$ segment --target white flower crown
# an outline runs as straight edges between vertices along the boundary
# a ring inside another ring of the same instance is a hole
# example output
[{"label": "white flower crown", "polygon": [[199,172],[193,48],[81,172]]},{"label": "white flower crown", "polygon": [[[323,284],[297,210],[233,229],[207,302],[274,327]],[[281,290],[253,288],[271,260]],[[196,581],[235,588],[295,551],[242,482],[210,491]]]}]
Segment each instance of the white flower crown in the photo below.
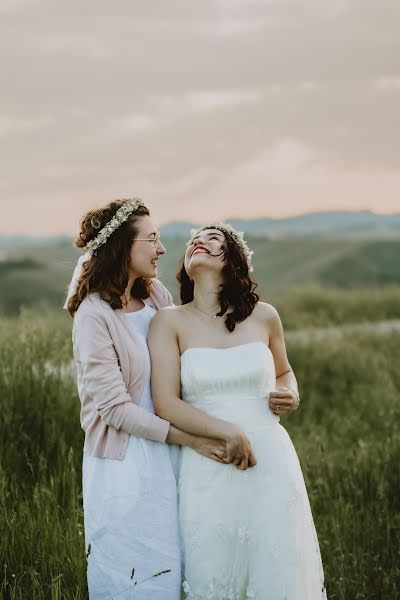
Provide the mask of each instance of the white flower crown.
[{"label": "white flower crown", "polygon": [[195,235],[198,235],[202,231],[209,229],[216,229],[222,232],[231,236],[238,246],[246,261],[248,266],[249,272],[253,272],[252,259],[253,251],[251,251],[244,239],[244,232],[240,232],[234,229],[230,224],[221,222],[212,222],[198,229],[191,229],[191,235],[192,239]]},{"label": "white flower crown", "polygon": [[125,201],[123,205],[119,208],[113,217],[99,232],[95,238],[87,243],[85,250],[91,255],[101,246],[106,243],[107,240],[115,230],[116,230],[127,220],[129,216],[141,206],[145,206],[140,198],[133,198]]}]

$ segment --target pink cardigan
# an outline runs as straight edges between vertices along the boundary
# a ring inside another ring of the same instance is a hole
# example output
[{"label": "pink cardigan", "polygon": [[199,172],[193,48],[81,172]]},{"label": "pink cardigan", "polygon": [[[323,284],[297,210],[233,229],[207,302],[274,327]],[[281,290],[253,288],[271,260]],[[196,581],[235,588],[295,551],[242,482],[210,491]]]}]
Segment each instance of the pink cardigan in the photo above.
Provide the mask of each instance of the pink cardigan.
[{"label": "pink cardigan", "polygon": [[[146,369],[141,338],[133,333],[127,325],[122,310],[113,310],[108,303],[102,300],[98,294],[90,294],[80,305],[75,315],[72,334],[74,358],[76,362],[78,391],[81,402],[81,425],[85,432],[85,451],[95,457],[105,457],[115,459],[123,459],[130,434],[161,442],[165,442],[171,423],[137,406],[144,386]],[[157,309],[172,304],[172,297],[159,280],[152,280],[150,297],[145,301]]]}]

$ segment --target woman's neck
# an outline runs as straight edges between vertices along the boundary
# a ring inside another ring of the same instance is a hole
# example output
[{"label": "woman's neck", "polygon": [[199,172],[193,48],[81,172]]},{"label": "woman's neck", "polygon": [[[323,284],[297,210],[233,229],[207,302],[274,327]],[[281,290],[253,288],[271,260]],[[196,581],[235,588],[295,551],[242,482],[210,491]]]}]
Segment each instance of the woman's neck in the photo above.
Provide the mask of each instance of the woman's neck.
[{"label": "woman's neck", "polygon": [[220,308],[219,298],[219,294],[222,282],[221,274],[206,273],[199,276],[194,279],[194,284],[193,305],[201,309],[210,313],[214,313],[219,312]]},{"label": "woman's neck", "polygon": [[127,287],[126,288],[124,293],[121,297],[121,301],[123,306],[124,307],[128,306],[134,299],[132,299],[132,289],[134,285],[137,278],[135,274],[135,276],[131,275],[129,278]]}]

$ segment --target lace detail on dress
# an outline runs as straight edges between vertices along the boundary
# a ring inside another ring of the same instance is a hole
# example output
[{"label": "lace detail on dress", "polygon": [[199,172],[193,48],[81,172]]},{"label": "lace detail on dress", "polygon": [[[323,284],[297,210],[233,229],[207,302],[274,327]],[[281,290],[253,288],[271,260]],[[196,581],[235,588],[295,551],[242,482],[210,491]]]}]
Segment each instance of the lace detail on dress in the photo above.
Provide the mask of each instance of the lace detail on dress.
[{"label": "lace detail on dress", "polygon": [[[234,543],[238,541],[240,545],[248,544],[252,542],[254,543],[254,531],[248,527],[242,526],[237,527],[233,526],[229,526],[221,521],[218,521],[214,526],[219,538],[229,544]],[[190,521],[185,524],[185,541],[186,547],[196,548],[200,547],[201,529],[200,521]]]},{"label": "lace detail on dress", "polygon": [[[182,585],[187,600],[260,600],[254,589],[249,583],[243,584],[243,578],[234,579],[231,575],[227,576],[213,577],[209,579],[206,585],[206,593],[197,594],[193,592],[187,580],[185,580]],[[247,554],[249,544],[254,544],[255,534],[253,530],[244,524],[240,525],[227,524],[222,521],[218,521],[211,526],[217,532],[218,538],[222,541],[229,547],[236,546],[243,548],[244,556]],[[185,523],[185,539],[186,551],[191,551],[199,549],[201,545],[201,522],[197,520],[191,521]]]},{"label": "lace detail on dress", "polygon": [[185,593],[186,600],[262,600],[255,592],[250,585],[246,586],[245,589],[239,584],[227,578],[217,580],[215,577],[209,580],[206,594],[199,595],[194,593],[187,581],[183,582],[182,587]]},{"label": "lace detail on dress", "polygon": [[200,547],[200,523],[197,521],[193,521],[188,523],[186,527],[186,544],[195,547]]},{"label": "lace detail on dress", "polygon": [[[250,528],[243,526],[236,527],[234,526],[229,526],[221,521],[218,521],[215,526],[219,538],[224,541],[230,543],[238,539],[239,545],[247,544],[254,541],[254,532]],[[198,524],[198,525],[200,529],[200,524]]]},{"label": "lace detail on dress", "polygon": [[[261,596],[257,594],[251,585],[246,586],[245,589],[233,581],[219,580],[212,578],[208,583],[207,592],[204,594],[195,594],[186,580],[183,581],[182,586],[185,596],[185,600],[264,600]],[[279,600],[295,600],[288,596],[283,590]],[[326,589],[324,585],[321,589],[321,600],[326,600]]]}]

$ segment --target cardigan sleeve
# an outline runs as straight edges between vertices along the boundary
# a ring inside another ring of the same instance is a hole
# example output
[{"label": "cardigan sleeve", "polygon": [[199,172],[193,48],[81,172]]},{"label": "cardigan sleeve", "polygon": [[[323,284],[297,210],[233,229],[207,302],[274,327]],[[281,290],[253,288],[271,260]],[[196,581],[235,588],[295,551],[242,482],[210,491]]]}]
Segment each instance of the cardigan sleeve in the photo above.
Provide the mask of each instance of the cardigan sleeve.
[{"label": "cardigan sleeve", "polygon": [[81,315],[77,313],[74,320],[73,337],[75,358],[80,362],[82,370],[82,383],[85,390],[92,399],[103,422],[117,430],[121,429],[133,435],[161,442],[165,442],[170,426],[169,422],[136,405],[128,392],[120,370],[118,357],[106,324],[99,316],[85,313]]}]

